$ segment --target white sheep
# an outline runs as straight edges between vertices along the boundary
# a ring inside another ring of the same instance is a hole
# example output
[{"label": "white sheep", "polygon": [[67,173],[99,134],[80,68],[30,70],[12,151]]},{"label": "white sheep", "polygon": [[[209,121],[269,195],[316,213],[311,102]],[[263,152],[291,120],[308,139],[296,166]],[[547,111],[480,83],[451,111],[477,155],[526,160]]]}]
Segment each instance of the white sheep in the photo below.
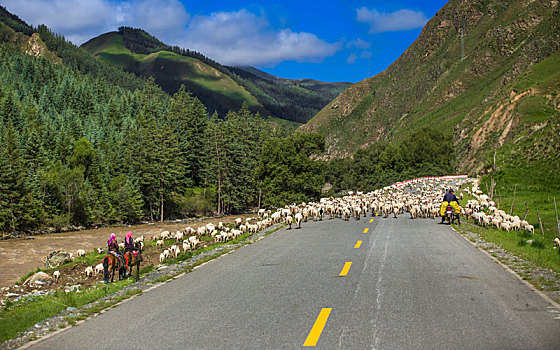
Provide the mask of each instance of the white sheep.
[{"label": "white sheep", "polygon": [[156,243],[156,248],[158,248],[163,247],[164,243],[164,240],[158,240]]},{"label": "white sheep", "polygon": [[177,243],[178,242],[182,240],[184,235],[182,231],[177,231],[175,235],[175,239]]},{"label": "white sheep", "polygon": [[58,284],[58,281],[60,277],[60,271],[56,270],[58,271],[54,271],[53,274],[53,278],[56,284],[57,282]]},{"label": "white sheep", "polygon": [[161,264],[165,259],[165,254],[162,252],[159,257],[159,260]]},{"label": "white sheep", "polygon": [[171,255],[172,253],[175,258],[176,258],[180,252],[180,251],[177,245],[172,245],[169,249]]},{"label": "white sheep", "polygon": [[77,256],[80,257],[84,256],[86,255],[86,251],[82,249],[78,249],[76,253]]},{"label": "white sheep", "polygon": [[99,274],[103,273],[104,269],[104,267],[102,263],[99,263],[99,264],[95,266],[94,270],[95,274]]},{"label": "white sheep", "polygon": [[87,266],[85,270],[86,278],[93,276],[94,270],[93,271],[93,266]]},{"label": "white sheep", "polygon": [[184,241],[182,247],[183,245],[183,251],[187,252],[185,251],[190,250],[191,247],[190,242],[186,241]]},{"label": "white sheep", "polygon": [[296,226],[296,230],[297,229],[301,228],[301,224],[303,219],[303,215],[299,212],[297,213],[296,213],[294,218]]},{"label": "white sheep", "polygon": [[290,215],[288,215],[285,219],[286,224],[288,225],[288,229],[291,229],[291,226],[293,222],[293,217]]},{"label": "white sheep", "polygon": [[97,253],[99,254],[103,253],[103,248],[97,247],[99,248],[96,248]]},{"label": "white sheep", "polygon": [[197,228],[197,235],[200,236],[204,235],[206,232],[206,226],[201,226]]}]

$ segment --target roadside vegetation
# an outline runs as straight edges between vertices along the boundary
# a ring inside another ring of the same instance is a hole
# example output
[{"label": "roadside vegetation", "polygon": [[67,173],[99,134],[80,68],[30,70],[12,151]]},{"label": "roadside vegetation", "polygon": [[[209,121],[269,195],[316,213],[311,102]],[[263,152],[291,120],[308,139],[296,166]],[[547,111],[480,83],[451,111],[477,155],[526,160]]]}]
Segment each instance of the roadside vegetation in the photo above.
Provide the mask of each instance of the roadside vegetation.
[{"label": "roadside vegetation", "polygon": [[57,314],[68,308],[80,308],[87,304],[104,297],[121,289],[131,284],[133,280],[129,279],[106,285],[98,285],[78,292],[74,291],[66,293],[64,290],[60,290],[51,295],[31,297],[21,302],[13,303],[8,301],[5,307],[0,310],[0,343],[15,337],[38,322]]},{"label": "roadside vegetation", "polygon": [[[516,256],[531,262],[540,267],[560,273],[560,247],[554,248],[554,239],[559,236],[557,229],[552,196],[550,196],[550,201],[546,201],[546,192],[534,192],[525,190],[518,185],[515,202],[513,214],[523,218],[526,210],[524,203],[528,205],[533,214],[526,217],[527,221],[535,227],[535,234],[522,230],[509,232],[490,227],[484,228],[476,225],[471,221],[463,220],[461,225],[454,226],[460,233],[473,232],[488,242],[494,243]],[[511,194],[501,193],[500,197],[495,197],[496,204],[500,203],[500,209],[510,213],[513,196],[513,188]],[[538,208],[543,220],[544,236],[540,230],[536,210]],[[465,193],[465,198],[460,202],[463,207],[471,197]]]}]

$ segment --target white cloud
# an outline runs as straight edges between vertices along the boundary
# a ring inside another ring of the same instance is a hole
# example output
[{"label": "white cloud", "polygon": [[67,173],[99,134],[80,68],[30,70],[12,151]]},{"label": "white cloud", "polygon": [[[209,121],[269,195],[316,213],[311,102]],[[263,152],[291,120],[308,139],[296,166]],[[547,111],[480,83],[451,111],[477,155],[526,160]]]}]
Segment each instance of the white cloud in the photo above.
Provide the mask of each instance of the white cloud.
[{"label": "white cloud", "polygon": [[360,58],[364,59],[368,59],[372,57],[372,53],[368,51],[365,51],[361,53]]},{"label": "white cloud", "polygon": [[356,54],[352,53],[353,54],[350,54],[346,61],[349,64],[354,64],[356,61],[358,57]]},{"label": "white cloud", "polygon": [[358,49],[367,49],[371,47],[371,43],[365,41],[359,38],[358,39],[350,41],[347,45],[347,48],[351,48],[354,47]]},{"label": "white cloud", "polygon": [[102,33],[115,30],[122,25],[140,27],[155,35],[162,35],[177,34],[177,29],[187,23],[189,16],[184,7],[178,0],[132,0],[119,3],[107,0],[0,0],[0,4],[30,24],[34,25],[45,24],[55,32],[63,34],[69,40],[78,45]]},{"label": "white cloud", "polygon": [[366,22],[370,24],[370,29],[369,33],[375,33],[395,31],[403,31],[423,27],[428,20],[422,11],[416,11],[407,9],[403,9],[392,13],[387,13],[383,12],[381,13],[374,9],[370,10],[365,7],[361,8],[357,9],[357,20],[361,22]]},{"label": "white cloud", "polygon": [[341,45],[337,43],[332,44],[320,39],[313,34],[304,32],[294,32],[289,29],[275,30],[263,15],[259,16],[245,10],[235,12],[217,12],[207,16],[195,16],[189,24],[185,38],[180,41],[180,45],[199,51],[227,65],[273,65],[280,62],[289,60],[317,62],[339,50]]},{"label": "white cloud", "polygon": [[329,43],[310,33],[302,32],[295,32],[290,29],[274,29],[263,14],[256,15],[246,10],[235,12],[216,12],[208,16],[200,15],[191,17],[182,3],[177,0],[126,0],[119,2],[112,0],[0,0],[0,4],[32,25],[45,24],[55,32],[63,34],[67,39],[78,45],[105,32],[116,30],[120,25],[141,28],[168,44],[195,50],[224,64],[233,65],[272,65],[289,60],[318,62],[341,49],[341,43]]}]

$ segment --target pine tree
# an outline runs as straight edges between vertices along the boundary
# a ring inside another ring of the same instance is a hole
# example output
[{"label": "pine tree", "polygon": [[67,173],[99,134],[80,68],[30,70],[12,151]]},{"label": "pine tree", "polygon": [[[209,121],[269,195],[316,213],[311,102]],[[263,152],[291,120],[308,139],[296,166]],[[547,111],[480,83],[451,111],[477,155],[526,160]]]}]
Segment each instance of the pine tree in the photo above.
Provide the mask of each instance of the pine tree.
[{"label": "pine tree", "polygon": [[178,92],[171,99],[169,111],[169,120],[170,126],[174,127],[174,133],[177,135],[179,151],[182,153],[185,165],[185,172],[181,179],[180,183],[186,187],[203,185],[204,177],[203,171],[206,161],[205,140],[204,140],[208,117],[204,105],[196,98],[194,98],[190,92],[186,92],[183,84]]}]

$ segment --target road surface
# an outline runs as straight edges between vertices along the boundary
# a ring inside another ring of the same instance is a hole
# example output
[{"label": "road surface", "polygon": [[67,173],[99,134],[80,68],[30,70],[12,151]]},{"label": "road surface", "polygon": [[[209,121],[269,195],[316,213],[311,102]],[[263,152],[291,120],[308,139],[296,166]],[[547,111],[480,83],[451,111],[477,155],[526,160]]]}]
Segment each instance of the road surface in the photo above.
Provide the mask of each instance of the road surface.
[{"label": "road surface", "polygon": [[560,349],[560,323],[558,311],[510,273],[449,228],[430,219],[411,219],[406,215],[397,219],[376,217],[371,223],[371,217],[346,222],[338,219],[304,223],[302,230],[282,230],[264,239],[204,265],[192,272],[141,295],[105,313],[34,345],[32,349],[292,349],[307,347],[323,349]]}]

